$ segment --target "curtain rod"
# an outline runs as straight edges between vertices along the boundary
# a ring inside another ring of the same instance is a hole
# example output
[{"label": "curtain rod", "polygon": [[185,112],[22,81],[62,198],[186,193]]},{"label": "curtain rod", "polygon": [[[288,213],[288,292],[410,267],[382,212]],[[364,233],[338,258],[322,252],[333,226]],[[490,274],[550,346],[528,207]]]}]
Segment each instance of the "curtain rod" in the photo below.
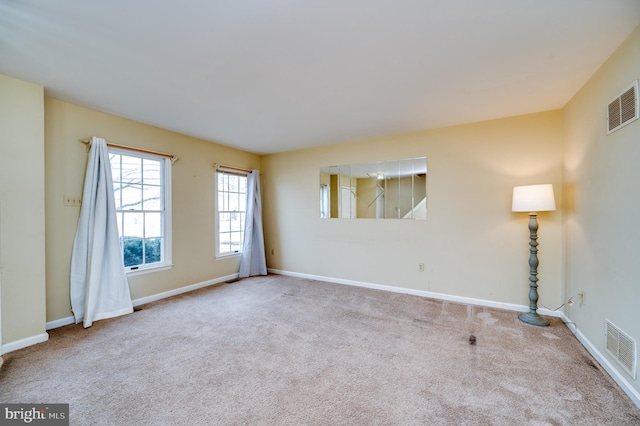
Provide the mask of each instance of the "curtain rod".
[{"label": "curtain rod", "polygon": [[215,169],[225,169],[247,173],[251,173],[252,171],[253,170],[241,168],[230,166],[219,164],[215,163],[217,164],[214,164]]},{"label": "curtain rod", "polygon": [[[111,143],[107,143],[108,148],[109,147],[132,151],[142,153],[149,154],[166,157],[171,160],[172,164],[179,159],[177,156],[170,154],[153,151],[137,148],[120,145],[115,144]],[[91,139],[80,139],[81,142],[86,144],[90,146],[91,143]]]}]

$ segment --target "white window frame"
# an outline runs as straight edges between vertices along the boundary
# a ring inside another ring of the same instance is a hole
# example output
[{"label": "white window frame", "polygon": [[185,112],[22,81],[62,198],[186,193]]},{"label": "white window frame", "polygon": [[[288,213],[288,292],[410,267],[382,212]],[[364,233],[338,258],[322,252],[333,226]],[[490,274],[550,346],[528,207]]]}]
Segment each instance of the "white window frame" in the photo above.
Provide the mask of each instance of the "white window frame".
[{"label": "white window frame", "polygon": [[[172,181],[171,174],[172,163],[170,158],[163,156],[123,149],[108,147],[108,153],[131,157],[159,161],[162,163],[163,174],[161,172],[163,204],[161,211],[163,213],[162,224],[162,237],[164,241],[162,257],[162,261],[149,264],[144,264],[125,266],[125,271],[127,276],[131,276],[164,270],[172,268],[172,212],[171,185]],[[123,210],[115,210],[118,214]],[[118,224],[122,223],[119,219]]]},{"label": "white window frame", "polygon": [[[242,248],[244,240],[244,221],[242,221],[242,241],[240,245],[240,249],[236,251],[222,252],[220,250],[220,242],[221,228],[220,219],[221,213],[232,211],[220,211],[221,207],[219,201],[220,198],[219,193],[219,180],[222,175],[234,175],[247,178],[248,172],[239,171],[234,169],[227,169],[223,167],[217,167],[215,175],[215,254],[216,258],[221,259],[242,255]],[[233,210],[236,212],[243,214],[246,222],[246,197],[245,200],[245,207],[244,211],[240,210]]]},{"label": "white window frame", "polygon": [[330,218],[330,187],[325,184],[320,184],[320,218]]}]

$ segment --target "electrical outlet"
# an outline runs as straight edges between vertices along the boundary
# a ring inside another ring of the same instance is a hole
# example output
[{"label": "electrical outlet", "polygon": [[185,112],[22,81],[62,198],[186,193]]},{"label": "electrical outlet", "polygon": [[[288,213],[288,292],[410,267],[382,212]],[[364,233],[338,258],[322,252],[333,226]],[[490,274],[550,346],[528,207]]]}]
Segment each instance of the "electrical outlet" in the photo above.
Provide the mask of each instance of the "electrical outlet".
[{"label": "electrical outlet", "polygon": [[64,207],[65,206],[81,206],[82,199],[81,196],[64,195],[63,200]]},{"label": "electrical outlet", "polygon": [[418,269],[420,272],[424,272],[424,263],[420,262],[418,265]]}]

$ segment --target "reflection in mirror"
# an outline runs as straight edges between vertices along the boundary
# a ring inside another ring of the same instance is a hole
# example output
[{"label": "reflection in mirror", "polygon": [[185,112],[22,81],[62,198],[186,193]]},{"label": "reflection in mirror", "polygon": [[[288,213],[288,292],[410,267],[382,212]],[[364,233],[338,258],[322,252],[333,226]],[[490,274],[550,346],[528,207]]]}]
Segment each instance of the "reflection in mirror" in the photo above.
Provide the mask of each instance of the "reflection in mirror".
[{"label": "reflection in mirror", "polygon": [[426,219],[427,208],[426,203],[426,187],[427,165],[426,157],[407,159],[322,167],[320,171],[320,218],[369,218]]}]

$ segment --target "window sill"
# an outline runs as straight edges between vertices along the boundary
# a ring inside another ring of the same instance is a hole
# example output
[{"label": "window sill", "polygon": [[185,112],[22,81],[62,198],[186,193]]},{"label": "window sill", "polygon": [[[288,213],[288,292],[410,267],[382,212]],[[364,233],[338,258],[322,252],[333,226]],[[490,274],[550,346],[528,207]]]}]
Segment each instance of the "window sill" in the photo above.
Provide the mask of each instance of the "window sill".
[{"label": "window sill", "polygon": [[238,253],[234,253],[216,254],[215,260],[222,260],[236,257],[240,257],[242,253],[240,252],[236,252]]},{"label": "window sill", "polygon": [[140,267],[137,269],[131,270],[127,270],[126,273],[127,277],[132,276],[140,275],[148,273],[157,272],[171,269],[174,265],[170,263],[162,263],[160,264],[155,264],[152,266],[148,266]]}]

